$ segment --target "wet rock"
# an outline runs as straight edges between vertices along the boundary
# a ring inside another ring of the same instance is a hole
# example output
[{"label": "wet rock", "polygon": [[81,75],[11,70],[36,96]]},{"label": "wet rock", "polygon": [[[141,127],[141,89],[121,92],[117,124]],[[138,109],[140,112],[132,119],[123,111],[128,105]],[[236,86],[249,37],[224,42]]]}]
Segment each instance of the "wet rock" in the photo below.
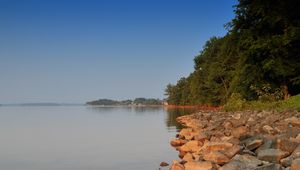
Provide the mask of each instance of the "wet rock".
[{"label": "wet rock", "polygon": [[291,166],[291,170],[300,170],[300,158],[293,160]]},{"label": "wet rock", "polygon": [[215,169],[212,163],[208,161],[191,161],[189,162],[188,162],[184,165],[185,169],[186,170],[211,170]]},{"label": "wet rock", "polygon": [[259,151],[257,157],[258,155],[258,159],[274,163],[278,163],[281,159],[286,157],[290,154],[288,152],[280,150],[281,149],[264,149],[266,150],[261,150]]}]

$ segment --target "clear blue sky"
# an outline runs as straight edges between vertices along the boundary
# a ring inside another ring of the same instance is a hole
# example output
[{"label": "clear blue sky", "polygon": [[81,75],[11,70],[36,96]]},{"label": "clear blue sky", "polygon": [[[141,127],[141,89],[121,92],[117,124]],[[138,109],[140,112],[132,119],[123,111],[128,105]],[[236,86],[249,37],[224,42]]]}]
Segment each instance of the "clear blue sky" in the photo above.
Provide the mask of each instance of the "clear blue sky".
[{"label": "clear blue sky", "polygon": [[236,0],[121,0],[0,0],[0,103],[41,102],[72,102],[79,103],[100,98],[124,99],[139,97],[146,97],[163,98],[164,88],[169,83],[175,83],[180,77],[189,75],[193,70],[193,57],[198,54],[205,42],[212,36],[223,36],[226,32],[223,26],[234,17],[232,6],[236,4]]}]

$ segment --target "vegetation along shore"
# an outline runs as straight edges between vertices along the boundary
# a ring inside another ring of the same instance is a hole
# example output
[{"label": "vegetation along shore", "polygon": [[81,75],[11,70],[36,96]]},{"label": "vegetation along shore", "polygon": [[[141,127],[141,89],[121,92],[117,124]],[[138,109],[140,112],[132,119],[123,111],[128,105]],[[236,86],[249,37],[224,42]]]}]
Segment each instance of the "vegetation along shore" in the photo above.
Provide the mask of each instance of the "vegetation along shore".
[{"label": "vegetation along shore", "polygon": [[170,168],[172,170],[285,170],[300,170],[300,55],[300,13],[296,1],[288,0],[284,1],[270,0],[261,1],[257,0],[239,0],[234,10],[235,16],[226,26],[228,33],[222,37],[213,37],[207,41],[201,52],[194,59],[194,70],[189,76],[181,78],[176,84],[168,84],[166,90],[167,101],[169,105],[190,106],[196,105],[220,108],[215,110],[201,110],[194,114],[180,117],[176,120],[187,127],[180,130],[175,139],[171,140],[171,144],[179,153],[180,160],[174,160]]}]

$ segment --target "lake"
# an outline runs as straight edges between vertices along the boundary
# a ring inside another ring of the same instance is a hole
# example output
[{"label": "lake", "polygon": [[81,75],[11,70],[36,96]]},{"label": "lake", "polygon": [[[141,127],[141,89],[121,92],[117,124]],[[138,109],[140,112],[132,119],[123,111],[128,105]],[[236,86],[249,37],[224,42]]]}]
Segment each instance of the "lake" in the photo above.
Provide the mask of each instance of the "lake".
[{"label": "lake", "polygon": [[177,130],[181,127],[174,121],[178,116],[193,112],[193,110],[179,110],[177,109],[167,110],[162,107],[150,107],[152,108],[138,107],[134,108],[128,107],[99,107],[77,106],[0,106],[0,169],[11,170],[120,170],[158,170],[160,162],[165,161],[169,163],[173,160],[178,158],[177,153],[169,144],[170,139],[174,138]]}]

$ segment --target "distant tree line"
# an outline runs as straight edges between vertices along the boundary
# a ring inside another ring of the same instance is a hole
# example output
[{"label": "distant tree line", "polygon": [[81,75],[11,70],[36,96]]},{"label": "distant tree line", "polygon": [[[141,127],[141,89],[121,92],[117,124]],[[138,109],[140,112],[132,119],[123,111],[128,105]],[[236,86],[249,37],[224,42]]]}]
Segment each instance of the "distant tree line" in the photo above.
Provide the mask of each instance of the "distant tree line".
[{"label": "distant tree line", "polygon": [[133,100],[120,100],[122,101],[107,99],[101,99],[93,101],[88,102],[85,104],[90,105],[106,105],[110,106],[119,105],[162,105],[163,103],[163,101],[159,99],[149,98],[137,98]]},{"label": "distant tree line", "polygon": [[170,84],[165,88],[168,104],[185,105],[224,105],[232,95],[238,95],[247,100],[279,100],[286,99],[291,95],[300,94],[300,9],[297,1],[293,0],[239,0],[235,8],[235,18],[225,26],[228,31],[226,35],[222,37],[212,37],[207,41],[199,55],[194,58],[194,70],[188,77],[184,77],[177,81],[175,85]]}]

